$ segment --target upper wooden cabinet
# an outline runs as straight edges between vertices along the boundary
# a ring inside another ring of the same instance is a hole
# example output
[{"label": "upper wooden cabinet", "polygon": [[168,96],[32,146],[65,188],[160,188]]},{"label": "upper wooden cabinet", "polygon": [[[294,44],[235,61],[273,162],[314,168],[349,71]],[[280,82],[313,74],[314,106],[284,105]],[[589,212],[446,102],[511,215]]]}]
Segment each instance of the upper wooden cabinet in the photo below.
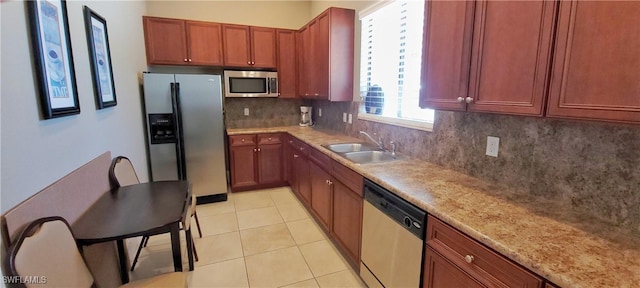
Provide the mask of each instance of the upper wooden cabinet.
[{"label": "upper wooden cabinet", "polygon": [[542,116],[544,100],[546,94],[556,8],[557,2],[547,1],[528,1],[508,2],[498,1],[454,2],[427,1],[425,5],[425,22],[422,83],[420,106],[446,110],[464,110],[513,114]]},{"label": "upper wooden cabinet", "polygon": [[331,7],[301,28],[299,34],[303,43],[299,46],[298,55],[300,66],[300,92],[302,97],[307,98],[335,101],[353,101],[353,68],[354,46],[354,32],[355,10]]},{"label": "upper wooden cabinet", "polygon": [[210,22],[190,21],[186,20],[151,17],[143,16],[143,22],[144,26],[147,61],[148,65],[187,65],[210,66],[223,66],[223,61],[221,24]]},{"label": "upper wooden cabinet", "polygon": [[559,10],[556,46],[550,88],[547,115],[551,117],[561,117],[583,119],[595,119],[609,121],[640,123],[640,2],[634,1],[625,2],[597,1],[562,1]]},{"label": "upper wooden cabinet", "polygon": [[296,98],[296,91],[297,76],[296,57],[293,56],[296,55],[296,30],[291,30],[279,29],[276,31],[277,43],[277,60],[278,82],[279,98]]},{"label": "upper wooden cabinet", "polygon": [[243,25],[223,24],[222,26],[225,52],[224,57],[225,66],[234,67],[269,68],[276,68],[276,29],[272,28],[256,27]]}]

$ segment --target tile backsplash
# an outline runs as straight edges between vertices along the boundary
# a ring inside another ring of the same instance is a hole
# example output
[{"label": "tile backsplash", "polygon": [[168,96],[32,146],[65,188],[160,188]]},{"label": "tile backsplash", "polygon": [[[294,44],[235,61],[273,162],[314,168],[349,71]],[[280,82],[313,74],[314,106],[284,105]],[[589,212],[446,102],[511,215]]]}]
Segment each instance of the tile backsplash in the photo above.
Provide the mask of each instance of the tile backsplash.
[{"label": "tile backsplash", "polygon": [[[323,108],[323,117],[314,117],[318,128],[339,131],[364,140],[359,131],[378,134],[388,146],[389,141],[397,142],[397,152],[427,161],[509,188],[524,197],[537,197],[556,204],[559,209],[570,208],[634,233],[640,233],[640,142],[640,127],[631,125],[572,121],[566,120],[481,113],[436,111],[433,133],[357,119],[358,104],[349,102],[333,103],[326,101],[313,101],[314,114],[318,108]],[[485,156],[487,136],[500,137],[499,158]],[[354,118],[353,124],[342,123],[342,112],[352,113]]]},{"label": "tile backsplash", "polygon": [[[296,99],[262,98],[224,98],[225,114],[225,123],[227,128],[245,128],[285,126],[298,125],[300,118],[300,111],[299,106],[303,105],[304,100]],[[244,109],[249,108],[249,115],[244,117]]]}]

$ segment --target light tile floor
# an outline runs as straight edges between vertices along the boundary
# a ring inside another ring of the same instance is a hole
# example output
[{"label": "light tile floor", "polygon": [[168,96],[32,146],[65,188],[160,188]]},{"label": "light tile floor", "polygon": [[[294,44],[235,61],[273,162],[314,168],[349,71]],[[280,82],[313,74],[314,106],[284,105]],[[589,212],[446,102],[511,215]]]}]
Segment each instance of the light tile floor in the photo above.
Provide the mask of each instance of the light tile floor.
[{"label": "light tile floor", "polygon": [[[235,193],[229,194],[228,201],[196,206],[203,234],[199,239],[194,219],[192,221],[194,237],[199,259],[193,272],[188,272],[189,287],[366,287],[288,187]],[[135,271],[131,273],[132,280],[144,278],[157,274],[173,271],[169,235],[165,234],[151,237],[148,246],[143,249]],[[134,256],[140,239],[133,239],[127,242],[130,255]],[[186,253],[183,253],[184,266],[187,270]]]}]

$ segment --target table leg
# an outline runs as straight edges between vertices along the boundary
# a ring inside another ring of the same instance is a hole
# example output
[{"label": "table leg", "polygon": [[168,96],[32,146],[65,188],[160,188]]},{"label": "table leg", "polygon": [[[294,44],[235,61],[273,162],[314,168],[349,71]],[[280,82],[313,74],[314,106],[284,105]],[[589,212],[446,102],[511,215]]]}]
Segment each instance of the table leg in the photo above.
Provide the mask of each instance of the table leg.
[{"label": "table leg", "polygon": [[182,262],[180,244],[180,239],[179,235],[180,229],[179,223],[175,223],[175,225],[172,225],[170,233],[171,235],[171,241],[173,258],[174,266],[174,271],[179,272],[183,271],[182,270]]},{"label": "table leg", "polygon": [[125,284],[129,282],[128,263],[128,261],[126,253],[124,244],[124,240],[120,239],[122,240],[116,240],[117,246],[120,270],[120,273],[122,284]]}]

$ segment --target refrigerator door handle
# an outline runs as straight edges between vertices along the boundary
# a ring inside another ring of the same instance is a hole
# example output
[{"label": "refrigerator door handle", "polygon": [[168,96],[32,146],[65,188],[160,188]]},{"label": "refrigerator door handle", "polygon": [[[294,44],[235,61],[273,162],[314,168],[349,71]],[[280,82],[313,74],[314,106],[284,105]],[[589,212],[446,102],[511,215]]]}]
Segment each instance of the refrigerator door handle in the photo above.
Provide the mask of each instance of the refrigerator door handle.
[{"label": "refrigerator door handle", "polygon": [[173,113],[174,121],[176,129],[176,133],[177,139],[176,148],[178,175],[178,180],[186,180],[187,178],[186,164],[184,142],[184,136],[182,124],[182,119],[180,101],[180,83],[171,83],[171,93]]}]

